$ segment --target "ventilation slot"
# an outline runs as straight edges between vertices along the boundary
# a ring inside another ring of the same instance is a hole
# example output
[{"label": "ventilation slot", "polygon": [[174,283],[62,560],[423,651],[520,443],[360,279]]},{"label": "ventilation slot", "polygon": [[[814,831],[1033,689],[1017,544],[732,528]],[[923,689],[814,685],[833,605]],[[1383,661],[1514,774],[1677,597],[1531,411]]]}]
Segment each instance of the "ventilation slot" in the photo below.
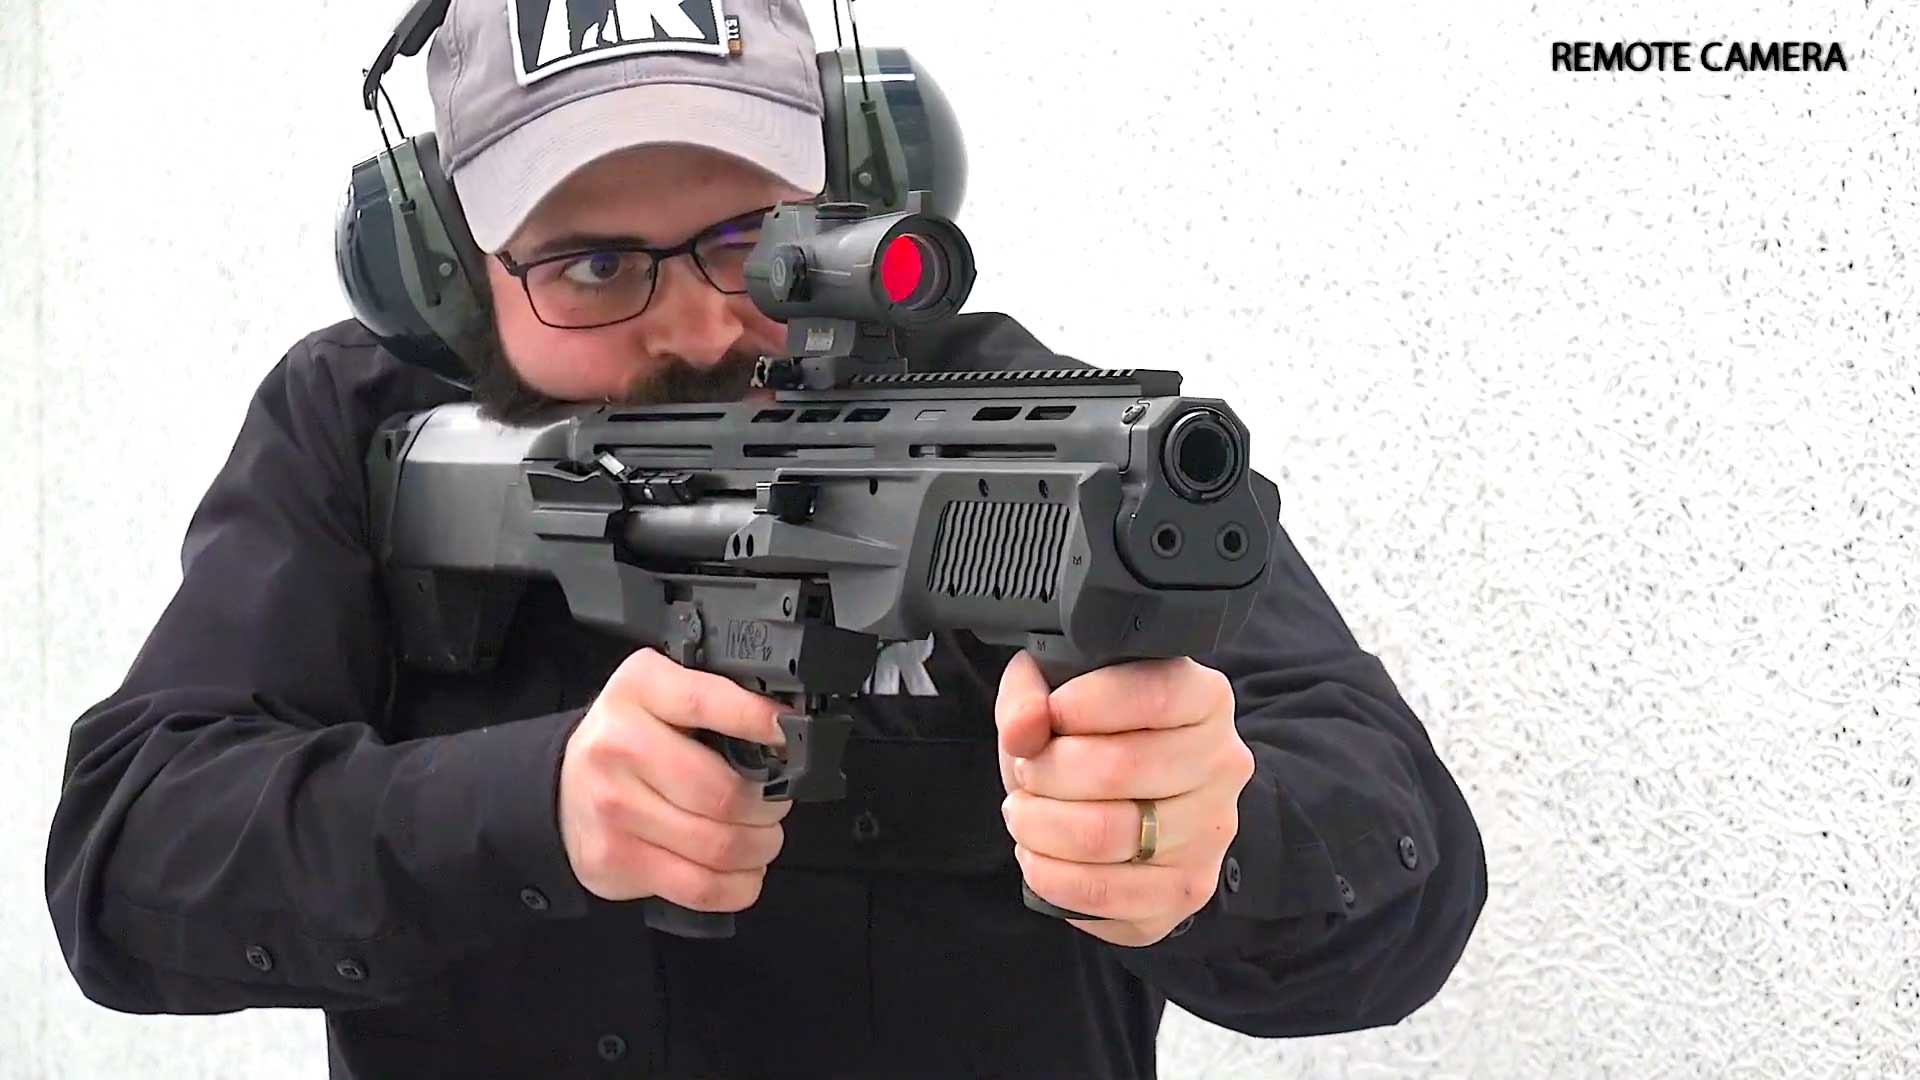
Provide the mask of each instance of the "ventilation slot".
[{"label": "ventilation slot", "polygon": [[608,417],[608,421],[614,423],[660,423],[715,422],[725,419],[725,412],[709,411],[697,412],[617,412]]},{"label": "ventilation slot", "polygon": [[953,500],[943,510],[929,571],[928,587],[938,594],[1049,601],[1066,543],[1069,509],[1065,504],[1041,502],[1007,502],[987,500]]}]

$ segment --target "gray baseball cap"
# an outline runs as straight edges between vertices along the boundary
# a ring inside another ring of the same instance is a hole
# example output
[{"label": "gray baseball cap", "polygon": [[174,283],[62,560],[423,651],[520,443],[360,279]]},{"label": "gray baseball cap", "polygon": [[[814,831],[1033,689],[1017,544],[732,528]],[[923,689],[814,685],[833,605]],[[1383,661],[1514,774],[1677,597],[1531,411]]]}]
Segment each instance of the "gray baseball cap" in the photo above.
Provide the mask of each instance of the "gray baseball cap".
[{"label": "gray baseball cap", "polygon": [[442,165],[454,184],[476,243],[483,251],[498,252],[544,197],[576,171],[609,153],[650,144],[688,144],[707,147],[741,159],[810,194],[825,187],[821,91],[812,34],[799,0],[725,0],[640,0],[455,0],[430,48],[427,69]]}]

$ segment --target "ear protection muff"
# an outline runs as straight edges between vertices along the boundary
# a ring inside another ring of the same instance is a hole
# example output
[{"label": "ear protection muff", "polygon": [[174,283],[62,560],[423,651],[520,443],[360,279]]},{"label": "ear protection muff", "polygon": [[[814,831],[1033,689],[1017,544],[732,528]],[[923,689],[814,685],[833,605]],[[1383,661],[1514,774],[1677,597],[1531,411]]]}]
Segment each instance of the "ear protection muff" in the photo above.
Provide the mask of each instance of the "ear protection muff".
[{"label": "ear protection muff", "polygon": [[[492,331],[485,257],[472,238],[454,188],[442,168],[435,135],[430,132],[390,142],[380,121],[384,150],[354,167],[335,222],[335,259],[338,278],[353,315],[396,357],[470,390],[480,349]],[[860,48],[857,44],[815,54],[823,91],[826,186],[820,201],[866,203],[872,213],[905,211],[909,191],[923,191],[922,210],[955,218],[964,197],[967,159],[955,113],[938,85],[902,48]],[[363,105],[379,119],[380,80],[400,55],[415,56],[445,19],[451,0],[417,0],[398,24],[362,82]]]},{"label": "ear protection muff", "polygon": [[474,370],[472,362],[491,327],[483,255],[473,241],[457,199],[439,164],[436,136],[430,132],[415,136],[355,167],[336,225],[335,248],[337,274],[354,315],[396,356],[463,387],[469,387]]},{"label": "ear protection muff", "polygon": [[828,201],[865,203],[873,213],[905,211],[909,191],[926,191],[921,210],[954,219],[964,199],[967,170],[964,144],[954,110],[936,82],[903,48],[856,48],[817,53],[816,62],[823,90]]}]

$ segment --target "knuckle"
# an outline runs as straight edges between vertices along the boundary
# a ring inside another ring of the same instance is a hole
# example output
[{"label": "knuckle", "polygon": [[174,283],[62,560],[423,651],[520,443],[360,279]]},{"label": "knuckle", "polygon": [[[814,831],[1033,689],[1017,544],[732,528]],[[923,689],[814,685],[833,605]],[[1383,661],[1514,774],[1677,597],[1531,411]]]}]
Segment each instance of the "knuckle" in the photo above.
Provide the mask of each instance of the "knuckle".
[{"label": "knuckle", "polygon": [[629,693],[647,684],[661,675],[660,666],[667,658],[650,646],[632,652],[624,659],[609,684],[618,684],[620,689]]},{"label": "knuckle", "polygon": [[1099,786],[1097,790],[1105,792],[1117,792],[1125,789],[1132,778],[1133,772],[1132,763],[1116,741],[1109,740],[1098,744],[1098,750],[1091,750],[1087,773]]},{"label": "knuckle", "polygon": [[738,911],[750,906],[759,898],[764,873],[728,872],[716,872],[702,870],[693,875],[688,888],[686,906],[705,911]]},{"label": "knuckle", "polygon": [[1105,807],[1089,807],[1086,811],[1077,815],[1075,840],[1079,846],[1077,853],[1089,859],[1103,859],[1115,852],[1118,839],[1113,817]]},{"label": "knuckle", "polygon": [[642,674],[646,659],[647,649],[637,649],[627,654],[608,678],[603,689],[603,697],[606,692],[623,686],[634,680]]},{"label": "knuckle", "polygon": [[605,740],[596,734],[584,735],[570,750],[589,771],[596,773],[605,771],[609,764],[609,752]]},{"label": "knuckle", "polygon": [[744,860],[746,846],[744,830],[736,826],[723,826],[710,832],[707,842],[708,864],[721,869],[733,869]]},{"label": "knuckle", "polygon": [[685,890],[685,905],[694,909],[706,911],[727,910],[724,880],[719,875],[703,870],[696,870],[689,874]]},{"label": "knuckle", "polygon": [[696,680],[683,678],[677,681],[673,691],[673,699],[676,716],[687,722],[696,722],[705,715],[704,703],[705,697],[703,688]]},{"label": "knuckle", "polygon": [[613,770],[621,754],[620,744],[610,737],[604,727],[591,733],[585,738],[581,747],[584,762],[592,772],[601,773]]},{"label": "knuckle", "polygon": [[1223,672],[1217,669],[1203,667],[1202,669],[1208,676],[1211,689],[1215,699],[1227,712],[1232,713],[1236,700],[1236,696],[1231,679]]},{"label": "knuckle", "polygon": [[1257,761],[1250,747],[1237,735],[1231,740],[1230,761],[1233,775],[1237,777],[1241,787],[1251,781],[1257,766]]},{"label": "knuckle", "polygon": [[575,866],[575,876],[584,890],[601,899],[614,900],[620,899],[618,885],[596,869],[583,866]]},{"label": "knuckle", "polygon": [[744,788],[739,783],[730,781],[716,782],[706,785],[703,792],[704,816],[721,821],[734,820],[746,809]]},{"label": "knuckle", "polygon": [[1111,898],[1112,888],[1106,876],[1101,874],[1087,874],[1080,877],[1076,883],[1075,892],[1079,901],[1091,909],[1098,909],[1105,906]]},{"label": "knuckle", "polygon": [[752,906],[760,897],[764,887],[765,871],[762,869],[752,873],[739,875],[740,881],[738,889],[738,904],[740,909]]},{"label": "knuckle", "polygon": [[591,814],[596,821],[602,823],[618,820],[627,809],[627,803],[623,794],[615,785],[605,782],[600,782],[592,785],[588,793],[588,805]]},{"label": "knuckle", "polygon": [[728,870],[745,867],[751,860],[751,838],[746,829],[738,826],[723,825],[707,831],[704,841],[704,856],[701,861],[712,867]]},{"label": "knuckle", "polygon": [[1190,906],[1190,910],[1195,910],[1209,902],[1217,888],[1217,875],[1194,873],[1179,878],[1180,897],[1183,904]]}]

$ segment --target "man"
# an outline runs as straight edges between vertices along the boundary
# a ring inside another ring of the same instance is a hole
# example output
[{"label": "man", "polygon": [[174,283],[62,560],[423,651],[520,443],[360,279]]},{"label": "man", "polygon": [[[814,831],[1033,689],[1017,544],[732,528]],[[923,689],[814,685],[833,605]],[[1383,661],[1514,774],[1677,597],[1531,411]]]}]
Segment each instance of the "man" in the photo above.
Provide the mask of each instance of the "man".
[{"label": "man", "polygon": [[[1394,1023],[1431,998],[1456,963],[1485,898],[1485,862],[1469,810],[1389,676],[1361,649],[1284,534],[1254,615],[1230,645],[1207,657],[1117,665],[1049,690],[1029,657],[957,634],[937,635],[925,674],[939,693],[863,698],[844,805],[767,803],[689,733],[699,728],[775,743],[774,702],[577,625],[556,589],[530,591],[492,672],[439,676],[398,665],[370,535],[363,455],[381,419],[459,397],[460,391],[398,361],[349,321],[305,338],[266,377],[183,545],[183,583],[117,691],[77,720],[47,859],[49,906],[71,970],[90,999],[125,1012],[209,1013],[252,1007],[324,1008],[334,1076],[811,1075],[1150,1076],[1164,1002],[1258,1036],[1303,1035]],[[745,48],[734,58],[604,48],[630,30],[525,25],[530,5],[457,2],[429,57],[442,152],[488,266],[496,335],[473,394],[491,414],[510,420],[557,401],[701,400],[746,394],[749,364],[784,336],[733,284],[727,267],[764,206],[821,191],[820,90],[799,5],[781,0],[739,12]],[[952,368],[1061,364],[1005,317],[975,315],[913,339],[911,355]],[[647,929],[636,897],[741,914],[734,939],[689,941]],[[1021,878],[1046,900],[1105,920],[1056,921],[1018,903]]]}]

